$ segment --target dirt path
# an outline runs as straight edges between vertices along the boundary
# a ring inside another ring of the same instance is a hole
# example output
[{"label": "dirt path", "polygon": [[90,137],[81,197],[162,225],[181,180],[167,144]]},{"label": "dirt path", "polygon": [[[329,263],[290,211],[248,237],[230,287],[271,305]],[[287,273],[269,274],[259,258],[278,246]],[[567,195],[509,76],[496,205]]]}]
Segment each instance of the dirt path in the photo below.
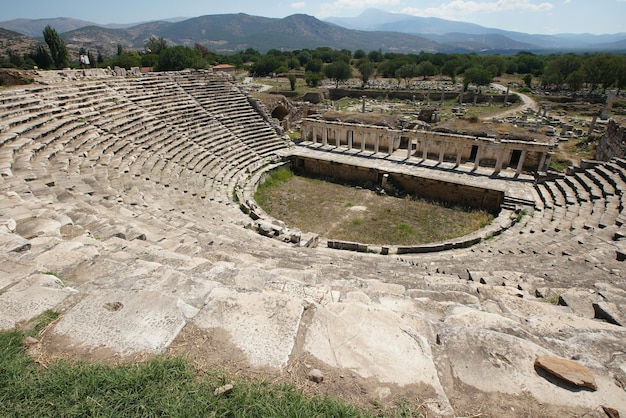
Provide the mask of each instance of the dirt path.
[{"label": "dirt path", "polygon": [[[501,119],[515,114],[517,111],[528,108],[531,108],[536,111],[539,109],[539,105],[535,100],[528,96],[524,94],[517,92],[512,91],[509,93],[514,93],[518,95],[521,99],[522,103],[511,107],[499,113],[483,118],[485,120],[490,120],[494,118]],[[500,84],[492,83],[492,86],[497,89],[502,91],[506,91],[507,87]]]}]

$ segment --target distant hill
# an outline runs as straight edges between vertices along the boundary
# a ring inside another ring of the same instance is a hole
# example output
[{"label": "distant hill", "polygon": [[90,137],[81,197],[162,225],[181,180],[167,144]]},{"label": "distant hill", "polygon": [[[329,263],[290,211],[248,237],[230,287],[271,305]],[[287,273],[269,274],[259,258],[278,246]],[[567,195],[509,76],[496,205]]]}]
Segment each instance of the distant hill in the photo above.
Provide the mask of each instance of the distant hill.
[{"label": "distant hill", "polygon": [[443,43],[471,50],[518,50],[523,49],[536,51],[571,50],[623,50],[622,41],[626,41],[626,33],[604,35],[576,34],[539,35],[489,28],[466,22],[453,21],[431,17],[427,18],[395,13],[391,13],[375,9],[369,9],[356,17],[330,17],[324,21],[355,30],[384,31],[392,30],[398,32],[417,35]]},{"label": "distant hill", "polygon": [[155,22],[138,25],[130,28],[114,30],[92,26],[75,30],[62,34],[67,43],[75,46],[81,44],[88,49],[102,49],[110,53],[118,42],[127,48],[142,48],[151,36],[161,36],[171,44],[193,45],[199,43],[214,51],[222,53],[234,52],[251,48],[264,52],[270,49],[288,50],[326,46],[337,49],[362,49],[366,50],[379,49],[406,52],[432,51],[446,49],[435,41],[414,35],[390,32],[379,32],[355,31],[321,21],[308,15],[294,15],[281,19],[260,17],[243,14],[223,14],[202,16],[175,23],[165,22]]},{"label": "distant hill", "polygon": [[[104,24],[98,24],[93,22],[70,18],[62,17],[57,18],[35,19],[16,19],[0,22],[0,27],[32,37],[36,38],[42,36],[44,28],[48,25],[54,28],[57,32],[61,33],[68,32],[86,27],[93,26],[110,29],[125,29],[151,22],[139,22],[123,24],[116,23]],[[161,19],[165,22],[179,22],[188,19],[183,17]]]},{"label": "distant hill", "polygon": [[30,47],[37,43],[37,40],[19,33],[12,31],[6,29],[0,28],[0,51],[3,53],[9,49],[17,53],[21,54],[25,53],[29,51]]},{"label": "distant hill", "polygon": [[37,19],[17,19],[1,22],[0,23],[0,27],[35,38],[43,36],[43,31],[46,26],[49,25],[54,28],[57,32],[61,33],[73,30],[92,25],[96,23],[71,18],[59,17],[61,18]]},{"label": "distant hill", "polygon": [[[63,37],[71,50],[75,51],[82,47],[91,51],[99,51],[108,56],[115,54],[119,43],[127,50],[141,50],[151,36],[162,36],[171,45],[184,45],[193,46],[196,42],[218,53],[229,53],[253,48],[263,53],[271,49],[290,50],[307,48],[328,47],[335,49],[396,51],[404,53],[441,52],[513,53],[523,50],[541,53],[565,51],[626,51],[626,34],[598,35],[583,34],[537,35],[483,27],[475,24],[435,18],[425,18],[371,9],[354,18],[332,18],[322,21],[308,15],[298,14],[281,19],[238,14],[209,15],[191,18],[175,18],[130,25],[111,24],[107,25],[97,25],[90,22],[66,18],[28,20],[17,19],[0,23],[0,28],[7,28],[10,32],[0,32],[0,45],[8,45],[19,33],[40,38],[45,25],[53,26]],[[20,42],[26,42],[24,37]]]}]

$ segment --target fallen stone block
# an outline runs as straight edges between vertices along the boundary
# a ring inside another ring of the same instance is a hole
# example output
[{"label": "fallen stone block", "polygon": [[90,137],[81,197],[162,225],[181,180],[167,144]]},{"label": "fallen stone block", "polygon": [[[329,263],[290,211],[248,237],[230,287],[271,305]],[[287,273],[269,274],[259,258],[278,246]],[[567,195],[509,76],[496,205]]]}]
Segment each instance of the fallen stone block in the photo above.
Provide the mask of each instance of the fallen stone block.
[{"label": "fallen stone block", "polygon": [[544,355],[537,357],[534,363],[535,367],[539,367],[550,374],[559,378],[578,387],[582,387],[597,391],[597,385],[595,379],[588,368],[575,361],[550,356]]}]

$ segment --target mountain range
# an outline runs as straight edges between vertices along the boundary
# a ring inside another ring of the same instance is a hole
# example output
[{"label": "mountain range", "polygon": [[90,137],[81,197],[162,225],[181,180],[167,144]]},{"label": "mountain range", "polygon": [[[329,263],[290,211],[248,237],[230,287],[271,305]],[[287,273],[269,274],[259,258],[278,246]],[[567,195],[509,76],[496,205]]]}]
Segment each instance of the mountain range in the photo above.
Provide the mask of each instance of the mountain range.
[{"label": "mountain range", "polygon": [[522,50],[540,53],[572,51],[626,51],[626,33],[607,35],[576,34],[538,35],[487,28],[474,24],[434,18],[425,18],[370,9],[353,18],[329,18],[323,21],[311,16],[300,14],[293,15],[280,19],[238,14],[209,15],[191,18],[175,18],[159,21],[122,25],[113,24],[99,25],[90,22],[67,18],[43,19],[17,19],[0,23],[0,45],[10,47],[10,39],[17,39],[19,33],[32,38],[40,37],[46,24],[54,28],[62,35],[71,51],[83,48],[109,55],[116,53],[118,43],[127,49],[142,49],[151,36],[163,37],[171,45],[193,45],[197,43],[219,53],[228,53],[253,48],[263,53],[271,49],[290,50],[327,46],[336,49],[363,50],[367,51],[376,50],[410,53],[426,52],[463,53],[471,52],[484,53],[514,53]]}]

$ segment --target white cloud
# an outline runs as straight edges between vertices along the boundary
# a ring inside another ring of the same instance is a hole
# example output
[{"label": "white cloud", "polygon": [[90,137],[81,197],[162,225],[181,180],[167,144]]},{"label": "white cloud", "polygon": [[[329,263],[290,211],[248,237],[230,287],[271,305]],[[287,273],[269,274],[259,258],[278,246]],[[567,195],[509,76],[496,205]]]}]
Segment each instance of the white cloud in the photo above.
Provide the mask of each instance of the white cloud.
[{"label": "white cloud", "polygon": [[336,0],[331,3],[322,3],[320,6],[320,10],[319,17],[337,16],[342,14],[342,11],[346,10],[359,11],[368,8],[379,8],[401,4],[401,0]]},{"label": "white cloud", "polygon": [[460,20],[467,16],[479,13],[495,13],[505,11],[528,11],[533,12],[548,11],[553,9],[554,5],[549,2],[536,3],[530,0],[502,0],[481,2],[469,0],[454,0],[436,7],[425,8],[423,9],[410,7],[402,10],[403,13],[426,17],[437,17],[454,20]]},{"label": "white cloud", "polygon": [[563,4],[567,4],[571,3],[572,0],[563,0]]},{"label": "white cloud", "polygon": [[291,4],[290,7],[294,9],[302,9],[306,7],[306,3],[304,2],[295,2]]}]

